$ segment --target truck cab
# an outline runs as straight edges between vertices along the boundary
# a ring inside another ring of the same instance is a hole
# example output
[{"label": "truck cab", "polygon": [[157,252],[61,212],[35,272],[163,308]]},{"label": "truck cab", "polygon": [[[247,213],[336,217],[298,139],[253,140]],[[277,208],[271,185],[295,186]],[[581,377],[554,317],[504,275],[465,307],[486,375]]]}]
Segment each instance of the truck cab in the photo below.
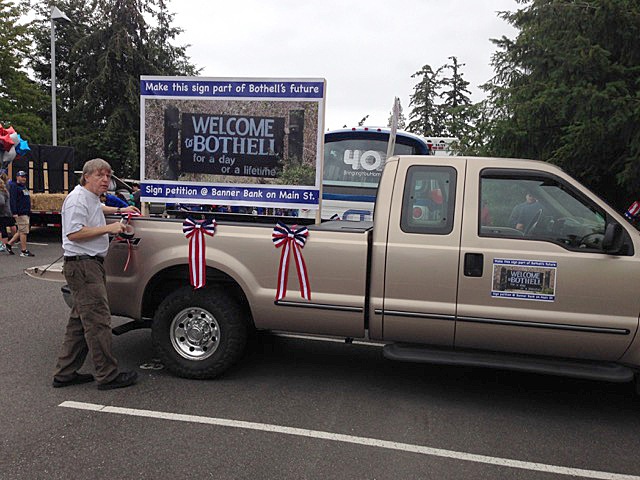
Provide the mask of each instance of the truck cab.
[{"label": "truck cab", "polygon": [[547,163],[521,160],[458,158],[401,157],[388,162],[378,197],[391,200],[377,205],[374,226],[371,281],[370,327],[372,336],[388,342],[403,342],[461,349],[614,362],[638,360],[638,354],[629,351],[637,332],[640,298],[630,290],[640,279],[637,232],[605,203],[559,169]]}]

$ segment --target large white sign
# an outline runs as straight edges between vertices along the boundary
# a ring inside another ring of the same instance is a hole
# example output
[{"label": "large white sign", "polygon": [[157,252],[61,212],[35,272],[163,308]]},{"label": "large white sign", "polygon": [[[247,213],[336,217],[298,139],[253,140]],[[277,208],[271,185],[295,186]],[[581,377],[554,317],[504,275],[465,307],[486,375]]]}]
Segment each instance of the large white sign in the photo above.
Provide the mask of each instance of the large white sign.
[{"label": "large white sign", "polygon": [[143,77],[140,84],[141,98],[141,198],[145,201],[161,201],[171,203],[184,203],[317,209],[320,198],[324,120],[325,84],[324,79],[233,79],[190,77]]}]

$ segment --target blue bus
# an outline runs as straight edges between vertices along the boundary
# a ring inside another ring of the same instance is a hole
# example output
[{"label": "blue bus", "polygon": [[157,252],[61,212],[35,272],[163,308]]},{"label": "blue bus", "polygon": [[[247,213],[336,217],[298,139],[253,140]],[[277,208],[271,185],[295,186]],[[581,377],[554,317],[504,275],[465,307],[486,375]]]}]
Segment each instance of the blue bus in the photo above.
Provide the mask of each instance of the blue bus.
[{"label": "blue bus", "polygon": [[[378,184],[385,164],[390,132],[390,128],[357,127],[357,128],[334,130],[325,133],[323,178],[322,219],[338,217],[343,220],[372,220],[373,210]],[[427,155],[444,152],[445,139],[440,138],[429,141],[411,133],[397,131],[394,155]]]}]

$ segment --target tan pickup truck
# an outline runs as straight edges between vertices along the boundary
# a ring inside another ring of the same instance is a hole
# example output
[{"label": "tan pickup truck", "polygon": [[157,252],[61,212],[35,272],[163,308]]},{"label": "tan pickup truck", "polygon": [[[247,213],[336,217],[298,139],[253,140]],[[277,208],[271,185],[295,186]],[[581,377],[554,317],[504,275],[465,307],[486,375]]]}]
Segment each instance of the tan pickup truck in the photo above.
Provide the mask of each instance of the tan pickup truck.
[{"label": "tan pickup truck", "polygon": [[194,291],[189,282],[188,243],[182,231],[182,219],[134,219],[135,235],[128,270],[123,269],[129,251],[126,243],[112,242],[106,265],[112,313],[135,320],[120,330],[151,325],[154,346],[165,365],[177,375],[195,378],[215,378],[241,357],[250,329],[305,333],[350,339],[361,338],[382,342],[385,357],[401,361],[483,366],[619,382],[635,381],[640,367],[640,340],[637,336],[640,300],[635,290],[640,283],[640,235],[624,218],[578,182],[551,164],[525,160],[456,157],[402,156],[388,160],[379,187],[373,223],[333,221],[311,226],[302,253],[309,278],[310,300],[303,299],[294,260],[290,264],[286,297],[275,301],[281,252],[272,241],[274,222],[266,224],[218,221],[215,237],[206,237],[206,287]]}]

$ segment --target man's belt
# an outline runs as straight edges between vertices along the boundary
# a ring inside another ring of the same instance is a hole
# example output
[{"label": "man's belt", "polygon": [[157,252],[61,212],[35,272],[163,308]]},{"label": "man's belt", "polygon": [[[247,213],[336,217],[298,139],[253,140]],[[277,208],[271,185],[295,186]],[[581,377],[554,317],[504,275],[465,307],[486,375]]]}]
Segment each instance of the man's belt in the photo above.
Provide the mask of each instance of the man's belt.
[{"label": "man's belt", "polygon": [[71,261],[90,260],[94,260],[99,262],[102,263],[104,262],[104,257],[100,256],[81,255],[78,255],[74,256],[64,256],[64,261]]}]

